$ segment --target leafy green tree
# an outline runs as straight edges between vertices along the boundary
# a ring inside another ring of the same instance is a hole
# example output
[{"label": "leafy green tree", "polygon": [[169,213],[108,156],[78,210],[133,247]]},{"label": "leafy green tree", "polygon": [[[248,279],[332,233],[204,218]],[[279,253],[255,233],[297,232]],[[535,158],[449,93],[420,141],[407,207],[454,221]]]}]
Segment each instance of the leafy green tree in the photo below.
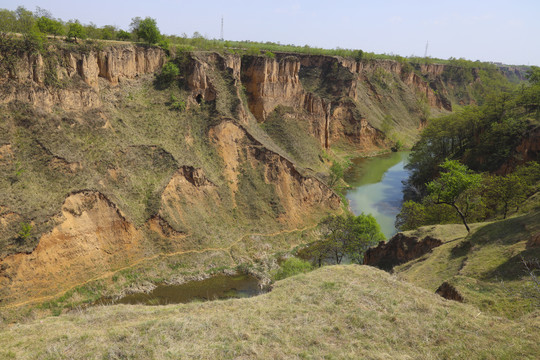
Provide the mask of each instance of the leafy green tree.
[{"label": "leafy green tree", "polygon": [[511,208],[517,208],[526,198],[527,187],[524,179],[519,176],[515,173],[512,173],[505,176],[487,176],[485,180],[485,194],[486,200],[497,213],[498,208],[501,207],[501,211],[504,219],[506,219],[508,213]]},{"label": "leafy green tree", "polygon": [[[433,196],[434,203],[438,205],[447,205],[453,207],[460,217],[468,232],[471,232],[466,219],[467,214],[465,210],[470,205],[467,190],[478,186],[480,178],[479,174],[475,174],[464,165],[454,160],[447,160],[440,166],[443,170],[439,177],[427,184],[428,193]],[[461,199],[464,205],[457,205]]]},{"label": "leafy green tree", "polygon": [[69,23],[69,29],[67,35],[68,39],[73,39],[77,42],[77,39],[86,39],[87,35],[85,30],[83,26],[77,20],[74,22]]},{"label": "leafy green tree", "polygon": [[529,70],[528,69],[526,77],[531,84],[540,84],[540,67],[536,66],[531,66]]},{"label": "leafy green tree", "polygon": [[0,9],[0,32],[7,33],[16,31],[17,18],[15,12],[5,9]]},{"label": "leafy green tree", "polygon": [[421,226],[426,225],[427,219],[426,208],[423,204],[419,203],[410,200],[403,203],[401,209],[400,213],[396,217],[396,228],[400,229],[401,231],[405,231],[415,229]]},{"label": "leafy green tree", "polygon": [[347,216],[340,215],[327,217],[319,224],[321,232],[321,241],[313,244],[308,252],[309,256],[313,257],[320,267],[324,261],[331,261],[340,264],[346,255],[352,262],[361,263],[363,260],[363,253],[370,247],[385,239],[378,224],[373,216],[362,214],[358,216],[349,215]]},{"label": "leafy green tree", "polygon": [[123,41],[127,41],[131,39],[131,34],[128,32],[124,30],[119,30],[116,35],[118,39]]},{"label": "leafy green tree", "polygon": [[116,29],[114,26],[110,25],[105,25],[101,30],[101,39],[107,40],[111,40],[114,39],[116,31]]},{"label": "leafy green tree", "polygon": [[30,32],[34,27],[36,21],[33,13],[22,6],[19,6],[15,11],[16,16],[17,20],[16,25],[14,31],[20,32],[22,34],[26,34]]},{"label": "leafy green tree", "polygon": [[157,26],[156,20],[152,18],[148,17],[141,19],[140,16],[132,19],[131,27],[134,33],[138,39],[141,39],[150,44],[155,44],[160,40],[161,36],[160,32]]},{"label": "leafy green tree", "polygon": [[63,35],[64,31],[64,27],[62,23],[59,21],[43,16],[39,18],[38,17],[36,24],[40,31],[47,34],[53,35],[54,37],[58,36]]},{"label": "leafy green tree", "polygon": [[344,167],[339,162],[335,161],[330,168],[330,177],[329,186],[333,187],[335,185],[343,178],[344,174]]}]

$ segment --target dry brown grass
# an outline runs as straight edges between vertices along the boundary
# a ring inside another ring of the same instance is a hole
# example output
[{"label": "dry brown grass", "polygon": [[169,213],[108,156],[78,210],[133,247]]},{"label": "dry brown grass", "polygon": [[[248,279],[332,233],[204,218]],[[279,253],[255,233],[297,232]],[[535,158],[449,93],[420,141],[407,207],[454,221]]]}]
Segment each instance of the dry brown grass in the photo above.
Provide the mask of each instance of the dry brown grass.
[{"label": "dry brown grass", "polygon": [[170,359],[190,358],[213,359],[355,358],[378,359],[445,359],[449,358],[472,359],[534,359],[540,351],[540,313],[536,312],[518,322],[484,314],[473,306],[445,300],[434,294],[371,267],[351,265],[347,266],[329,266],[310,273],[289,278],[277,283],[271,293],[252,298],[154,307],[120,305],[107,307],[98,307],[54,317],[4,327],[0,331],[0,358],[33,359]]}]

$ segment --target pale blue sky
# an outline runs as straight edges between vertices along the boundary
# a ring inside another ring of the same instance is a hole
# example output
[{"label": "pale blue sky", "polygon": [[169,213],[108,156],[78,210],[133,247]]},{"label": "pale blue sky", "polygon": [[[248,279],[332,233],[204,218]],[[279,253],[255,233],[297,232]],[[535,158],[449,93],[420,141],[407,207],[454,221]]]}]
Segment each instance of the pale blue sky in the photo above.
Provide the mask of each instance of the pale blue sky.
[{"label": "pale blue sky", "polygon": [[162,33],[179,35],[183,33],[190,35],[197,31],[210,38],[220,38],[220,19],[223,14],[225,39],[240,40],[269,41],[330,48],[351,48],[380,53],[391,53],[406,56],[414,55],[423,56],[427,40],[429,42],[428,55],[439,58],[462,57],[472,60],[495,61],[511,64],[540,65],[540,0],[516,0],[510,1],[488,0],[427,1],[415,0],[326,1],[280,0],[254,1],[177,0],[117,1],[90,0],[86,1],[60,0],[37,1],[27,0],[0,0],[0,8],[15,9],[20,4],[33,11],[37,5],[50,11],[54,16],[64,20],[79,19],[83,23],[92,22],[99,26],[110,24],[127,29],[133,17],[139,16],[155,18]]}]

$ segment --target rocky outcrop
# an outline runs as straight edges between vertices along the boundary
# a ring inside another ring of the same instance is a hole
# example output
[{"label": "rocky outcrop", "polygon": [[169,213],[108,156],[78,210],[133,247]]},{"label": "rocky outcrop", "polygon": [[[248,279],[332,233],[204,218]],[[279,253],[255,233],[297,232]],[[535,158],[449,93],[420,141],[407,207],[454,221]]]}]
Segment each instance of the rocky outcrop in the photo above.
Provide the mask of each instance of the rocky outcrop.
[{"label": "rocky outcrop", "polygon": [[435,293],[441,296],[446,299],[461,302],[464,300],[462,296],[453,285],[445,281],[436,291]]},{"label": "rocky outcrop", "polygon": [[381,241],[378,246],[367,250],[364,257],[364,265],[374,266],[384,270],[389,271],[395,266],[417,258],[429,252],[434,248],[441,245],[443,241],[427,236],[420,241],[417,237],[411,237],[407,236],[402,233],[398,233],[387,242]]},{"label": "rocky outcrop", "polygon": [[131,263],[143,255],[142,239],[139,232],[103,194],[93,191],[81,191],[67,197],[62,207],[62,214],[53,230],[40,238],[38,246],[29,254],[22,253],[8,256],[0,261],[0,266],[3,270],[0,274],[1,301],[9,302],[12,296],[18,299],[31,298],[55,294],[75,284],[80,284],[92,278]]}]

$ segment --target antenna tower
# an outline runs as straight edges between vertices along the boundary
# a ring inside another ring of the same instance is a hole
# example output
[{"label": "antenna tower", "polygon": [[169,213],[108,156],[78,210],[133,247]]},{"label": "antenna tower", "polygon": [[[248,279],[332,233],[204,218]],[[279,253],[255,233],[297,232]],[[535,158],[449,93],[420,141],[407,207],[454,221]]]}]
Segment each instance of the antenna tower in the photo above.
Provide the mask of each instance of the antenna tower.
[{"label": "antenna tower", "polygon": [[224,20],[222,15],[221,20],[221,39],[223,42],[224,38]]},{"label": "antenna tower", "polygon": [[424,58],[427,58],[428,51],[428,47],[429,43],[427,40],[426,44]]}]

